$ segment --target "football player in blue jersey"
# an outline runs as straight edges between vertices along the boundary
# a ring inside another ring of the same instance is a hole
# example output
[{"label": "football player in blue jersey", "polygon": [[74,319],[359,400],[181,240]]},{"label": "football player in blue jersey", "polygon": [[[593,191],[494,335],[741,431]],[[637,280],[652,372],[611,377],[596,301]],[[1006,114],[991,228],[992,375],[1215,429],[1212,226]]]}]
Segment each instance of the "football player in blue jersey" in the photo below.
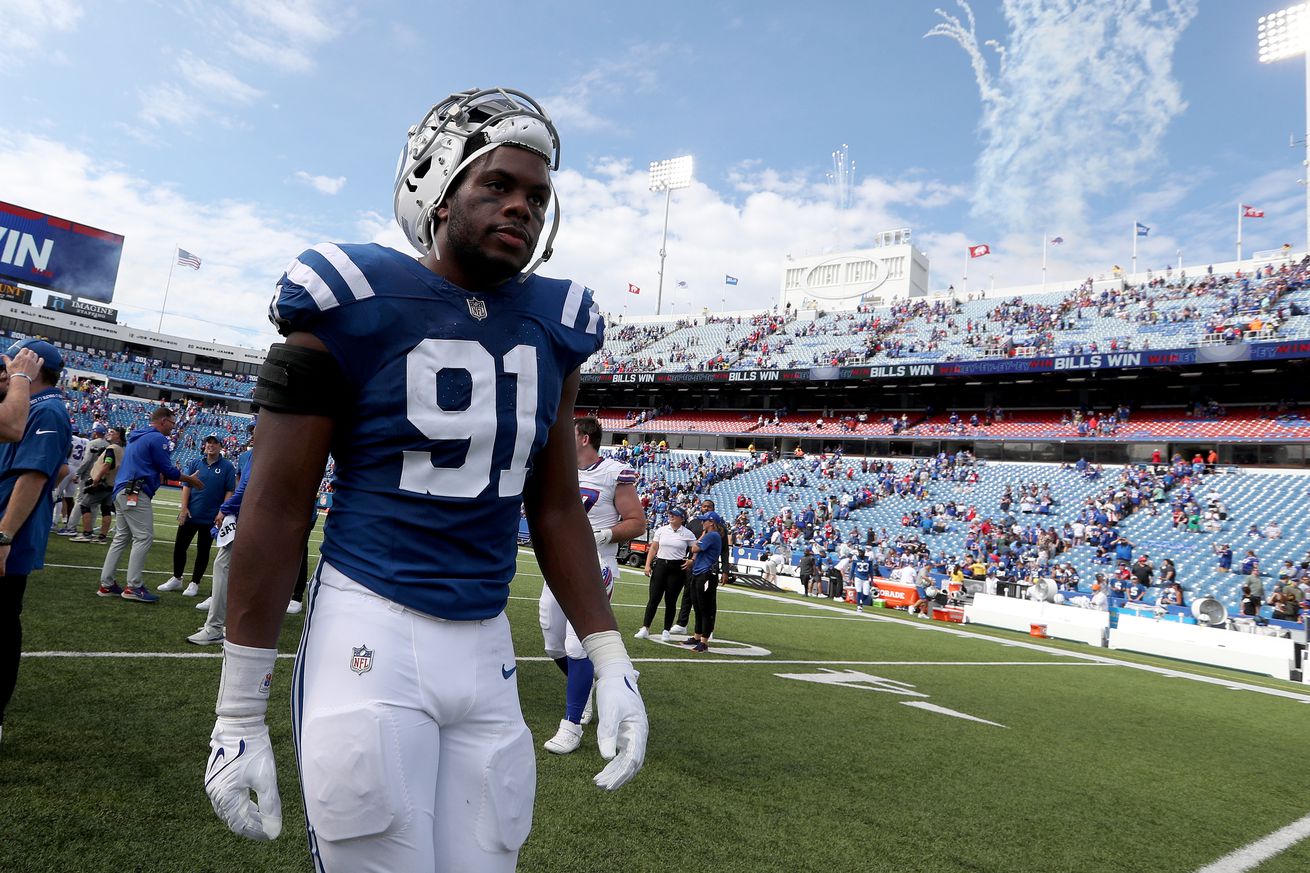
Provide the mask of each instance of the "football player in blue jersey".
[{"label": "football player in blue jersey", "polygon": [[593,534],[580,501],[573,421],[579,366],[602,345],[603,325],[589,289],[533,275],[551,249],[559,212],[539,258],[531,264],[553,199],[550,171],[558,168],[558,136],[544,109],[521,92],[493,89],[455,94],[439,103],[410,131],[395,185],[396,218],[422,260],[376,245],[320,245],[299,255],[280,280],[269,312],[287,341],[272,346],[257,383],[260,451],[254,458],[232,557],[223,669],[205,779],[213,809],[235,832],[256,839],[276,838],[282,824],[273,757],[264,717],[275,665],[276,643],[310,518],[301,510],[314,499],[329,451],[335,460],[334,502],[307,602],[304,630],[291,683],[293,727],[311,850],[318,870],[511,871],[530,827],[535,789],[535,753],[518,701],[516,662],[504,609],[515,568],[519,508],[526,510],[542,571],[595,668],[599,746],[608,763],[593,781],[611,791],[628,782],[642,766],[648,730],[645,709],[600,578]]}]

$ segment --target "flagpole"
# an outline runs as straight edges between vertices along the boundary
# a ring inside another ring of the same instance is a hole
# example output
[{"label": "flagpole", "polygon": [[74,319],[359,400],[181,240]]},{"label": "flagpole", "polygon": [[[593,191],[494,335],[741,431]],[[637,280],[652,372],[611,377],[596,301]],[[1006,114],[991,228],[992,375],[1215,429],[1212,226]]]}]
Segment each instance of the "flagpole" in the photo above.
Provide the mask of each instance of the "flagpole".
[{"label": "flagpole", "polygon": [[963,277],[963,293],[967,296],[967,292],[968,270],[970,258],[970,251],[968,246],[966,246]]},{"label": "flagpole", "polygon": [[1136,220],[1134,220],[1132,231],[1132,251],[1131,272],[1134,276],[1137,271],[1136,265],[1137,257],[1137,247],[1138,229]]},{"label": "flagpole", "polygon": [[1047,284],[1047,252],[1049,239],[1048,236],[1049,231],[1043,230],[1043,248],[1042,271],[1042,291],[1045,292]]},{"label": "flagpole", "polygon": [[1243,238],[1242,239],[1243,225],[1243,204],[1239,203],[1238,207],[1237,228],[1237,260],[1239,270],[1242,260]]},{"label": "flagpole", "polygon": [[162,321],[166,308],[167,301],[171,284],[171,277],[177,261],[178,251],[178,246],[175,244],[173,255],[170,263],[170,267],[165,291],[161,307],[156,333],[162,333]]}]

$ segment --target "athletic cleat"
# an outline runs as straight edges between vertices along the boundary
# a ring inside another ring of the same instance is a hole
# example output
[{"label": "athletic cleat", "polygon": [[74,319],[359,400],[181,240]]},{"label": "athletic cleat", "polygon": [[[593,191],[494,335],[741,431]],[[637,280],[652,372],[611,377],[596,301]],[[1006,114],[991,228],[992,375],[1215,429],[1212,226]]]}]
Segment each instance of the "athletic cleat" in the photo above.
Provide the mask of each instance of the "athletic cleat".
[{"label": "athletic cleat", "polygon": [[94,536],[88,533],[79,533],[79,534],[70,538],[69,542],[88,543],[96,541]]},{"label": "athletic cleat", "polygon": [[670,629],[670,633],[675,634],[684,634],[687,632],[687,628],[684,626],[674,624]]},{"label": "athletic cleat", "polygon": [[680,645],[693,646],[697,645],[699,641],[694,637],[689,637],[682,641]]},{"label": "athletic cleat", "polygon": [[208,645],[222,642],[226,636],[223,632],[213,631],[207,627],[203,627],[197,632],[187,637],[188,642],[198,645]]},{"label": "athletic cleat", "polygon": [[666,630],[662,631],[660,641],[664,643],[668,643],[671,642],[671,635],[670,631]]},{"label": "athletic cleat", "polygon": [[639,639],[649,639],[649,633],[648,628],[642,627],[634,634],[634,638]]},{"label": "athletic cleat", "polygon": [[295,600],[290,600],[287,606],[286,613],[289,614],[298,614],[302,612],[303,608],[303,602]]},{"label": "athletic cleat", "polygon": [[194,597],[198,596],[199,588],[198,584],[194,582],[189,582],[181,594],[186,597]]},{"label": "athletic cleat", "polygon": [[145,603],[155,603],[160,599],[157,595],[150,592],[143,585],[138,587],[129,586],[122,590],[121,596],[123,599]]},{"label": "athletic cleat", "polygon": [[95,542],[99,544],[107,544],[109,541],[109,537],[106,535],[100,534],[95,536]]},{"label": "athletic cleat", "polygon": [[157,587],[157,591],[162,592],[169,592],[177,590],[183,587],[183,582],[181,578],[174,576],[164,583]]},{"label": "athletic cleat", "polygon": [[123,593],[123,589],[115,583],[108,586],[101,584],[96,595],[103,597],[112,597],[119,596]]},{"label": "athletic cleat", "polygon": [[709,648],[705,643],[701,642],[697,642],[695,646],[692,649],[693,652],[700,653],[704,653],[708,652]]},{"label": "athletic cleat", "polygon": [[543,747],[546,751],[556,754],[568,754],[574,751],[580,746],[584,728],[579,724],[575,724],[566,720],[562,720],[557,734],[544,743]]},{"label": "athletic cleat", "polygon": [[209,608],[212,600],[212,596],[203,600],[196,604],[195,608],[198,610],[202,610],[207,611]]}]

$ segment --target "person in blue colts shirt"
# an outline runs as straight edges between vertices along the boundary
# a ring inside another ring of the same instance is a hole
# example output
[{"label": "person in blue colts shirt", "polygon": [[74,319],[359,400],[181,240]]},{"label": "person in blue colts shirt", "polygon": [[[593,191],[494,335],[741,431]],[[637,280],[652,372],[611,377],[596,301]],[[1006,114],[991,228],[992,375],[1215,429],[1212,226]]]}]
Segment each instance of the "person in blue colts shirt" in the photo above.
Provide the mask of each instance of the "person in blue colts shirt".
[{"label": "person in blue colts shirt", "polygon": [[190,583],[186,583],[182,595],[189,597],[197,596],[200,583],[208,569],[212,539],[211,530],[215,525],[221,504],[233,494],[237,481],[237,472],[233,464],[222,456],[221,442],[216,434],[208,434],[202,442],[202,455],[189,463],[185,472],[207,483],[203,490],[196,490],[187,485],[183,486],[173,556],[173,576],[157,588],[161,592],[175,591],[184,586],[183,578],[188,550],[193,539],[197,541],[197,554]]},{"label": "person in blue colts shirt", "polygon": [[2,739],[5,711],[14,691],[19,668],[22,638],[20,615],[29,573],[42,567],[53,516],[48,508],[54,486],[64,478],[71,440],[71,428],[62,392],[55,388],[64,362],[55,346],[36,339],[10,346],[0,371],[0,735]]},{"label": "person in blue colts shirt", "polygon": [[292,722],[310,847],[317,871],[446,870],[511,873],[530,829],[535,792],[535,748],[517,697],[518,667],[505,611],[516,566],[520,512],[526,514],[541,571],[594,667],[598,746],[609,763],[592,778],[597,787],[614,791],[635,776],[644,760],[648,724],[638,685],[601,581],[595,540],[580,498],[573,414],[581,364],[602,345],[604,324],[590,289],[534,274],[551,252],[553,227],[534,263],[554,198],[550,172],[558,168],[559,136],[541,106],[519,91],[488,89],[456,93],[433,106],[407,135],[392,194],[399,227],[422,258],[374,244],[320,244],[297,255],[278,282],[269,315],[286,341],[271,347],[255,388],[260,433],[231,555],[223,665],[204,783],[213,810],[234,832],[252,839],[274,839],[283,828],[273,749],[265,718],[277,661],[277,643],[328,454],[334,459],[333,501],[305,608],[304,629],[291,683]]},{"label": "person in blue colts shirt", "polygon": [[[123,462],[116,479],[113,494],[116,521],[114,536],[101,571],[98,595],[104,597],[119,596],[127,600],[145,603],[156,603],[160,597],[146,589],[144,582],[144,566],[154,538],[153,498],[163,479],[182,481],[197,491],[205,489],[205,482],[195,475],[185,474],[171,460],[168,437],[176,426],[175,414],[168,407],[160,406],[151,415],[149,425],[133,431],[129,434]],[[126,587],[117,586],[115,576],[122,554],[131,542]]]}]

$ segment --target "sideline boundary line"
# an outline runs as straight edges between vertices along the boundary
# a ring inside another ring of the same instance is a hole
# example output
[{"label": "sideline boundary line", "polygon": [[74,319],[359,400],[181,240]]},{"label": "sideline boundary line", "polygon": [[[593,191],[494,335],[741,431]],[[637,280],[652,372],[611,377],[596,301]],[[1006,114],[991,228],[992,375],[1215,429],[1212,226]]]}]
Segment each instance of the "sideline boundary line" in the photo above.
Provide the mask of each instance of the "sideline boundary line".
[{"label": "sideline boundary line", "polygon": [[[1310,694],[1250,684],[1236,680],[1200,675],[1182,669],[1168,668],[1122,660],[1101,655],[1061,649],[1057,650],[1022,640],[1009,640],[945,626],[938,622],[916,621],[866,613],[861,614],[865,621],[890,622],[912,629],[940,633],[1051,654],[1054,650],[1076,659],[1124,667],[1151,673],[1170,678],[1180,678],[1240,691],[1249,691],[1290,700],[1310,705]],[[752,589],[741,589],[730,586],[718,590],[780,603],[803,606],[815,610],[848,613],[845,609],[823,603],[800,603],[795,600]]]},{"label": "sideline boundary line", "polygon": [[1310,814],[1269,835],[1240,848],[1232,853],[1196,871],[1196,873],[1243,873],[1256,867],[1310,836]]}]

